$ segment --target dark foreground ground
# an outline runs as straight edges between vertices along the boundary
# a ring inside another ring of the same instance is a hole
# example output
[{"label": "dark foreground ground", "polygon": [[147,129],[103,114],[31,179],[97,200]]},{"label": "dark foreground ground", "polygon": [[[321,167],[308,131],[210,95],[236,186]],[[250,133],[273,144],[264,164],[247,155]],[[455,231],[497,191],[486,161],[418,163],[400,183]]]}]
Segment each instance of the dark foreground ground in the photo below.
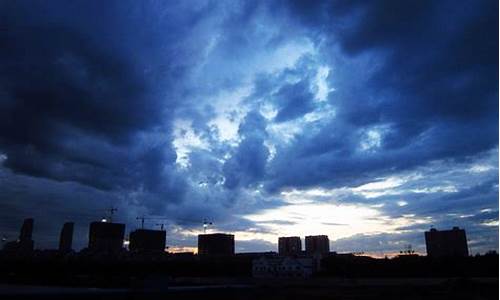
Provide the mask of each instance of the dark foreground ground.
[{"label": "dark foreground ground", "polygon": [[429,300],[440,299],[499,299],[498,288],[499,261],[496,253],[459,258],[433,258],[413,255],[384,259],[350,255],[331,255],[321,260],[322,270],[309,279],[252,279],[252,261],[255,255],[237,255],[229,257],[203,258],[191,255],[187,257],[162,254],[157,256],[139,256],[127,253],[120,256],[110,255],[88,255],[84,253],[65,255],[44,251],[37,251],[27,256],[0,254],[0,300],[10,299],[162,299],[204,300],[209,299],[233,300],[298,299],[303,300],[326,299],[421,299]]},{"label": "dark foreground ground", "polygon": [[[298,299],[302,300],[329,299],[422,299],[430,300],[439,299],[499,299],[498,291],[499,287],[498,278],[368,278],[352,279],[319,278],[315,279],[287,281],[250,280],[236,283],[231,280],[219,279],[208,282],[201,282],[197,279],[191,281],[197,285],[186,285],[190,280],[185,278],[182,286],[176,286],[160,281],[156,281],[151,288],[113,289],[105,289],[12,285],[0,285],[0,299],[125,299],[181,299],[185,300],[224,299]],[[224,280],[231,283],[223,284]]]}]

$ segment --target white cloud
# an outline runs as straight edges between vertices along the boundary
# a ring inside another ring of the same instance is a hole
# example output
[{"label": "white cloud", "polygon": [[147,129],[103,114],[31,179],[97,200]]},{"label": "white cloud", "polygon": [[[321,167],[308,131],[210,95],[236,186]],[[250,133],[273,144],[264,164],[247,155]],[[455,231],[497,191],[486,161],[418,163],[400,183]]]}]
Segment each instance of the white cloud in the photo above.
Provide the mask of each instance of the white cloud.
[{"label": "white cloud", "polygon": [[327,79],[330,72],[330,68],[327,66],[320,66],[315,77],[314,84],[315,82],[314,92],[315,90],[315,100],[320,101],[326,101],[328,96],[330,92],[335,90],[336,89],[332,88],[329,87]]},{"label": "white cloud", "polygon": [[372,152],[376,150],[381,147],[383,138],[386,132],[390,129],[389,125],[379,125],[366,128],[361,130],[361,137],[359,147],[360,150],[364,152]]},{"label": "white cloud", "polygon": [[401,207],[408,205],[408,202],[407,202],[403,200],[399,201],[397,201],[397,205]]},{"label": "white cloud", "polygon": [[486,226],[499,226],[499,221],[497,220],[489,220],[491,221],[486,221],[482,223],[481,224],[481,225]]},{"label": "white cloud", "polygon": [[207,142],[201,139],[201,137],[195,133],[191,125],[193,123],[189,120],[185,120],[179,119],[174,122],[174,136],[173,145],[177,155],[176,162],[181,167],[185,168],[189,166],[189,155],[193,150],[197,148],[202,149],[208,149],[209,146]]},{"label": "white cloud", "polygon": [[493,169],[493,167],[489,165],[475,164],[477,165],[474,165],[470,168],[469,169],[470,172],[475,173],[481,173],[489,171]]},{"label": "white cloud", "polygon": [[245,85],[233,90],[228,90],[222,91],[217,95],[209,98],[208,100],[215,110],[216,117],[209,121],[208,126],[215,126],[218,130],[218,134],[219,141],[228,141],[233,143],[237,142],[239,138],[238,133],[239,126],[249,109],[241,102],[252,92],[252,85]]}]

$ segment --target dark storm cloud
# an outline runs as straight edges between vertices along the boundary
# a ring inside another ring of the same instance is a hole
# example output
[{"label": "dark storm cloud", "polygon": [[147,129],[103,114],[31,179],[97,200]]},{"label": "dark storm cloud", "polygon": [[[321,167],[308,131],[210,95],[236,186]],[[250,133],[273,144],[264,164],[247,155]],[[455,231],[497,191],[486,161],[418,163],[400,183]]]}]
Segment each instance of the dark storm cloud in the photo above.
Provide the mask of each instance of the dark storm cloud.
[{"label": "dark storm cloud", "polygon": [[[463,159],[494,148],[498,143],[498,25],[498,3],[491,1],[468,3],[417,1],[412,2],[386,1],[331,3],[318,2],[307,9],[301,1],[288,3],[293,17],[326,40],[324,51],[335,69],[329,80],[336,89],[328,98],[336,110],[336,119],[316,133],[305,132],[298,136],[295,143],[277,155],[272,167],[273,179],[269,186],[271,190],[285,186],[308,186],[327,183],[337,186],[348,185],[389,172],[408,169],[436,159]],[[380,134],[380,144],[376,151],[358,152],[363,137],[361,133],[378,127]],[[292,156],[297,161],[292,167],[286,163]],[[367,64],[350,64],[356,58]],[[341,48],[340,52],[334,50],[337,45]],[[338,58],[346,54],[346,59]]]},{"label": "dark storm cloud", "polygon": [[[157,62],[161,67],[160,73],[147,71],[148,66],[138,58],[130,57],[131,46],[121,40],[135,38],[144,56],[157,55],[150,47],[155,43],[155,32],[146,33],[133,27],[133,19],[126,19],[114,3],[101,7],[83,6],[77,18],[69,20],[64,9],[73,11],[80,6],[74,3],[60,6],[55,3],[46,5],[36,2],[31,5],[18,3],[4,3],[0,37],[2,45],[0,52],[0,79],[2,100],[0,104],[0,149],[7,157],[4,165],[15,172],[62,181],[74,181],[101,189],[109,189],[138,186],[157,191],[164,174],[162,168],[175,162],[175,155],[169,143],[169,128],[166,122],[171,114],[165,102],[165,95],[157,87],[159,74],[166,90],[172,84],[163,73],[167,71],[174,73],[179,70],[169,64],[169,58]],[[99,24],[112,10],[115,23],[99,29]],[[163,142],[149,140],[148,134],[155,131],[166,135]],[[45,17],[33,13],[33,9],[47,10]],[[88,22],[95,12],[99,12],[96,23]],[[115,35],[126,34],[121,39]]]},{"label": "dark storm cloud", "polygon": [[239,133],[242,139],[236,151],[228,161],[224,165],[225,186],[229,189],[233,189],[241,185],[247,187],[261,179],[265,174],[265,169],[269,150],[264,144],[266,136],[265,125],[265,119],[260,113],[254,112],[250,112],[245,118],[239,128]]},{"label": "dark storm cloud", "polygon": [[[380,210],[385,214],[394,217],[398,217],[404,214],[415,214],[419,216],[429,216],[440,222],[442,218],[449,219],[453,218],[445,215],[450,214],[456,215],[455,219],[459,218],[460,215],[477,214],[476,217],[484,221],[491,215],[480,213],[481,209],[489,209],[498,207],[496,201],[498,197],[498,187],[496,186],[498,179],[491,181],[488,180],[469,187],[464,187],[457,191],[414,192],[402,190],[400,194],[388,196],[381,196],[359,202],[364,204],[375,201],[385,204]],[[400,200],[404,200],[406,204],[403,206],[397,205]]]},{"label": "dark storm cloud", "polygon": [[423,198],[420,202],[419,212],[423,213],[444,212],[451,212],[458,211],[464,213],[472,213],[493,203],[498,199],[498,179],[495,180],[487,181],[462,190],[456,193],[449,193],[445,195],[439,195],[434,199],[428,199],[426,202]]},{"label": "dark storm cloud", "polygon": [[[176,155],[171,143],[171,122],[176,98],[182,87],[179,83],[186,69],[196,59],[178,50],[183,46],[179,37],[185,34],[186,24],[194,24],[198,21],[189,17],[183,19],[164,7],[117,1],[99,5],[86,2],[5,2],[1,4],[0,34],[0,146],[2,179],[0,183],[2,216],[2,231],[14,234],[23,218],[31,216],[36,218],[36,237],[39,247],[53,246],[63,221],[76,221],[76,248],[84,247],[88,222],[102,218],[106,213],[103,208],[114,206],[119,208],[120,221],[134,225],[136,215],[165,211],[165,205],[181,202],[186,190],[185,180],[177,174],[174,167]],[[159,17],[158,11],[163,11],[163,17]]]},{"label": "dark storm cloud", "polygon": [[277,122],[289,121],[305,114],[313,109],[312,101],[314,97],[309,88],[310,84],[307,80],[303,80],[296,83],[283,86],[275,95],[276,99],[276,103],[278,103],[279,107],[275,120]]},{"label": "dark storm cloud", "polygon": [[[196,230],[206,216],[214,220],[218,230],[264,232],[268,229],[247,220],[242,216],[286,205],[279,192],[285,189],[334,188],[349,190],[337,200],[363,206],[384,204],[376,210],[391,218],[414,213],[416,218],[431,216],[437,226],[450,226],[469,210],[475,215],[462,218],[479,245],[482,232],[490,244],[496,227],[482,224],[494,221],[495,214],[480,212],[482,208],[498,211],[498,175],[481,173],[452,193],[433,191],[419,193],[408,190],[436,186],[448,176],[441,165],[430,165],[437,159],[457,168],[498,147],[498,2],[489,1],[462,2],[446,1],[300,1],[264,2],[211,1],[203,2],[35,2],[0,3],[0,171],[1,211],[10,211],[20,220],[34,208],[55,210],[54,224],[79,209],[118,205],[123,222],[136,225],[135,217],[140,214],[168,215],[169,228],[177,228],[171,240],[194,245],[194,238],[183,235],[182,229]],[[368,198],[348,189],[426,166],[427,179],[405,184],[403,194]],[[421,245],[421,236],[384,235],[366,240],[361,236],[339,242],[346,250],[368,242],[375,249],[398,249],[402,240]],[[325,99],[319,99],[319,70],[325,66],[330,71],[323,79],[330,89]],[[273,246],[256,239],[241,245],[245,251]],[[54,232],[55,225],[40,222],[42,230]],[[464,184],[464,173],[450,182]],[[0,227],[13,231],[10,219]],[[396,204],[404,194],[405,206]],[[400,230],[422,229],[410,225]],[[330,201],[324,196],[313,201]],[[86,217],[73,218],[87,223]],[[275,220],[286,227],[286,220]]]},{"label": "dark storm cloud", "polygon": [[[493,1],[481,1],[474,3],[452,3],[425,1],[402,2],[396,1],[378,1],[364,4],[355,10],[362,11],[361,16],[352,20],[352,32],[346,31],[339,35],[341,45],[349,55],[356,55],[361,51],[379,50],[387,53],[382,68],[376,72],[368,82],[370,89],[385,99],[376,104],[371,112],[379,116],[380,120],[395,121],[404,129],[407,122],[410,127],[416,122],[423,124],[440,120],[447,122],[459,120],[470,126],[482,119],[497,119],[498,76],[497,71],[498,53],[498,12],[493,8],[499,4]],[[494,126],[479,123],[488,133],[486,138],[493,141],[483,146],[490,147],[496,141],[490,137],[497,131]],[[352,112],[348,118],[354,121],[360,116]],[[411,136],[418,134],[420,130],[413,130]],[[445,125],[453,127],[454,123]]]},{"label": "dark storm cloud", "polygon": [[[74,243],[75,249],[79,249],[86,245],[87,241],[89,223],[107,215],[105,208],[113,206],[117,207],[120,202],[120,195],[112,194],[72,182],[59,182],[47,179],[15,174],[5,169],[0,167],[0,192],[1,196],[0,207],[1,214],[0,227],[8,240],[14,240],[18,237],[23,218],[30,217],[35,218],[34,235],[35,243],[37,248],[56,248],[62,224],[69,221],[75,222],[75,234]],[[116,220],[120,221],[126,221],[122,212],[126,211],[120,206],[121,217]]]}]

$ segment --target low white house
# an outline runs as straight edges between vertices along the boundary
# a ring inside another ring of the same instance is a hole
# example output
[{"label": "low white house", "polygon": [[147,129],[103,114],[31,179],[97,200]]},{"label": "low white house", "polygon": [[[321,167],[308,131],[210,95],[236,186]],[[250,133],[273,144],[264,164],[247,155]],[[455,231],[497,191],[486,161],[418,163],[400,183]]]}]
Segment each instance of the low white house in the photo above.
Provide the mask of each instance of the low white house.
[{"label": "low white house", "polygon": [[306,278],[312,276],[315,270],[314,259],[307,257],[298,258],[292,257],[262,257],[252,261],[252,273],[254,278]]}]

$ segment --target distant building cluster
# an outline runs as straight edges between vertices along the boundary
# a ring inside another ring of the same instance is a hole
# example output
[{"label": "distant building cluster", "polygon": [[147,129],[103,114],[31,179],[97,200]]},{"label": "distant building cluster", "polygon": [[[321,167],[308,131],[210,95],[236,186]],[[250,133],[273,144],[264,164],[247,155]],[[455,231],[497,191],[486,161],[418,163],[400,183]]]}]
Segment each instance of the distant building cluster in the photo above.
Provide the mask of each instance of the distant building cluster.
[{"label": "distant building cluster", "polygon": [[330,254],[329,239],[326,235],[305,236],[305,251],[302,250],[302,243],[301,238],[297,236],[283,237],[278,237],[278,257],[262,257],[253,261],[252,271],[254,277],[261,278],[269,278],[274,277],[285,278],[306,277],[310,276],[321,268],[321,259]]},{"label": "distant building cluster", "polygon": [[[92,253],[104,253],[111,254],[123,251],[125,238],[125,224],[108,222],[105,218],[101,221],[91,222],[89,226],[88,245],[86,251]],[[130,233],[130,243],[129,247],[131,252],[148,253],[160,252],[165,252],[166,236],[165,230],[156,230],[138,229]],[[9,242],[5,244],[3,250],[10,253],[16,253],[21,255],[30,254],[34,249],[34,242],[32,239],[34,220],[30,218],[24,220],[18,240]],[[63,254],[73,251],[72,247],[74,230],[74,222],[68,222],[63,225],[60,235],[58,251]]]},{"label": "distant building cluster", "polygon": [[[314,236],[305,236],[305,254],[309,255],[322,254],[328,254],[330,251],[329,240],[328,236],[324,235],[318,235]],[[278,242],[278,252],[280,256],[288,256],[299,255],[303,254],[302,247],[302,243],[301,238],[297,236],[291,237],[279,237]]]},{"label": "distant building cluster", "polygon": [[[301,238],[297,236],[278,237],[278,252],[246,253],[238,254],[253,257],[252,271],[254,276],[262,278],[279,277],[309,277],[321,268],[321,259],[331,254],[329,237],[325,235],[313,235],[305,237],[305,247],[303,251]],[[454,226],[451,230],[442,230],[432,229],[424,233],[427,252],[427,256],[432,258],[453,257],[465,257],[469,255],[465,230]],[[87,253],[98,253],[112,254],[124,251],[125,231],[125,224],[110,222],[104,218],[103,220],[90,223],[89,229]],[[227,258],[235,255],[235,236],[231,234],[220,233],[204,234],[198,235],[198,255],[199,259],[212,258]],[[166,237],[166,230],[153,230],[141,228],[131,232],[129,236],[129,253],[139,253],[149,255],[165,253]],[[18,239],[5,244],[3,248],[4,253],[12,253],[22,255],[29,254],[34,251],[34,242],[32,238],[34,223],[32,217],[24,220]],[[62,254],[66,254],[72,251],[74,223],[68,222],[63,225],[61,232],[58,251]]]}]

